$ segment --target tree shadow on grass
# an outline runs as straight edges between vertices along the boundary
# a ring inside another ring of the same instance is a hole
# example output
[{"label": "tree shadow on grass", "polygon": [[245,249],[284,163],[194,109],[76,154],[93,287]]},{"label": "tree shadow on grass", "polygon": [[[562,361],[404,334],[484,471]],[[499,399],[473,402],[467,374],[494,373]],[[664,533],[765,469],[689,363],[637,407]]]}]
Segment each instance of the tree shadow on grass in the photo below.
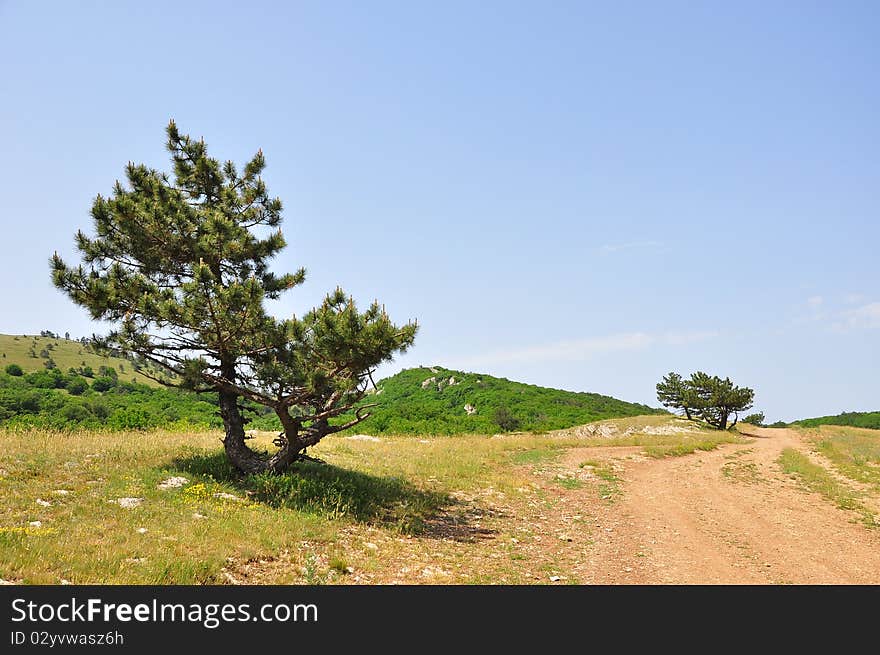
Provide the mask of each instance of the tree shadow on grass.
[{"label": "tree shadow on grass", "polygon": [[362,523],[396,529],[405,534],[466,542],[494,538],[495,531],[476,524],[475,520],[498,513],[466,505],[448,494],[419,488],[403,478],[372,475],[327,464],[308,462],[298,462],[287,473],[279,475],[262,474],[242,476],[231,466],[223,453],[192,455],[175,459],[172,465],[181,471],[208,478],[241,490],[253,501],[277,508],[287,508],[320,515],[332,519],[349,519]]}]

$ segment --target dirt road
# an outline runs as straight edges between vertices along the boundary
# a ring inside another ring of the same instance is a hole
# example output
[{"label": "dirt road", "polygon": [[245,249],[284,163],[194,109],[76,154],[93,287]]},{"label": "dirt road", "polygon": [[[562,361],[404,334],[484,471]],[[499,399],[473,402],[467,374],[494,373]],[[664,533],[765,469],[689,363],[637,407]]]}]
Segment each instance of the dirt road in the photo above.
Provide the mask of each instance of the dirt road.
[{"label": "dirt road", "polygon": [[[808,491],[782,472],[777,461],[784,448],[794,448],[808,455],[809,447],[794,430],[753,428],[754,443],[746,445],[726,445],[714,451],[660,460],[614,455],[609,448],[606,455],[618,468],[623,492],[618,500],[600,511],[588,560],[579,563],[578,577],[582,583],[690,584],[747,583],[880,584],[880,534],[857,522],[857,516]],[[588,456],[595,459],[595,449],[570,452],[565,463],[571,467]]]}]

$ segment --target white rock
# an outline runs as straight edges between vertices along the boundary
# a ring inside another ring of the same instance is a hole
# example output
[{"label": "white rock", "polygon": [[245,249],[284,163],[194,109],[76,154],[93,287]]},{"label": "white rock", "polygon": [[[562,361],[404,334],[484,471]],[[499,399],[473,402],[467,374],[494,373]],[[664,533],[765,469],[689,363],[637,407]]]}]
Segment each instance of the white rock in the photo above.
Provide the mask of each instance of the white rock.
[{"label": "white rock", "polygon": [[556,582],[560,580],[561,579],[560,576],[550,576],[550,578],[549,578],[551,582]]},{"label": "white rock", "polygon": [[474,406],[469,403],[464,406],[465,413],[466,411],[467,415],[470,415],[475,414],[477,410]]},{"label": "white rock", "polygon": [[36,500],[36,504],[44,507],[48,507],[51,506],[51,502],[39,498],[37,499]]},{"label": "white rock", "polygon": [[70,581],[62,578],[60,581],[60,584],[63,585],[68,585],[72,584]]},{"label": "white rock", "polygon": [[32,527],[38,528],[42,526],[42,522],[38,520],[34,521],[29,522],[29,526]]},{"label": "white rock", "polygon": [[202,514],[198,513],[194,513],[192,516],[196,519],[201,520],[207,519],[208,517]]},{"label": "white rock", "polygon": [[425,578],[442,577],[446,577],[450,575],[450,572],[440,567],[430,565],[421,570],[421,576]]},{"label": "white rock", "polygon": [[71,493],[69,490],[63,489],[57,489],[52,492],[55,495],[63,496],[68,495]]},{"label": "white rock", "polygon": [[370,550],[376,551],[378,550],[378,546],[374,543],[370,542],[365,542],[364,544],[365,548],[369,549]]},{"label": "white rock", "polygon": [[126,497],[122,497],[124,498],[119,498],[113,501],[121,507],[129,509],[139,507],[143,502],[145,498]]},{"label": "white rock", "polygon": [[345,437],[346,439],[358,441],[381,442],[381,439],[374,436],[361,434],[353,434]]},{"label": "white rock", "polygon": [[437,382],[436,381],[436,377],[432,376],[421,383],[421,389],[425,389]]},{"label": "white rock", "polygon": [[239,497],[229,493],[225,492],[217,492],[213,494],[214,499],[215,498],[226,500],[238,501],[242,501],[243,499]]},{"label": "white rock", "polygon": [[180,476],[173,476],[163,481],[157,485],[157,488],[165,490],[168,489],[181,487],[189,483],[189,481],[187,478]]},{"label": "white rock", "polygon": [[140,534],[144,534],[148,532],[149,531],[145,528],[141,527],[142,528],[138,528],[137,531]]}]

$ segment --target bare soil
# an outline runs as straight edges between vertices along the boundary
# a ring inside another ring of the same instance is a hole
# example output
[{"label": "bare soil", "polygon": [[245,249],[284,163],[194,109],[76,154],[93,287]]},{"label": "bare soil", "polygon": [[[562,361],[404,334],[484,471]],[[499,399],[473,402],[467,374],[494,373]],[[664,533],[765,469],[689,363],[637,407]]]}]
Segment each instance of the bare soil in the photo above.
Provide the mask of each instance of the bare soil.
[{"label": "bare soil", "polygon": [[[436,520],[423,535],[403,536],[370,526],[352,525],[328,551],[317,544],[302,544],[318,554],[312,568],[326,567],[334,553],[351,566],[346,574],[324,576],[322,582],[354,584],[880,584],[880,530],[866,528],[855,512],[843,510],[782,472],[777,460],[784,449],[794,448],[817,461],[806,438],[790,429],[747,428],[752,443],[723,445],[716,450],[660,459],[647,458],[639,447],[577,447],[566,450],[560,459],[519,466],[526,484],[515,493],[501,493],[489,487],[476,494],[461,494],[459,507]],[[230,581],[245,583],[314,582],[303,567],[302,553],[293,551],[257,561],[229,563]]]},{"label": "bare soil", "polygon": [[[626,462],[623,474],[625,492],[617,503],[607,508],[600,519],[604,529],[597,531],[594,557],[583,569],[580,581],[597,583],[730,584],[790,583],[799,584],[877,584],[880,580],[880,535],[859,523],[854,513],[840,509],[816,494],[805,491],[797,481],[783,474],[777,462],[783,448],[794,448],[813,458],[801,436],[793,430],[750,428],[753,444],[721,446],[718,450],[677,458]],[[568,460],[572,465],[580,453],[570,452]]]}]

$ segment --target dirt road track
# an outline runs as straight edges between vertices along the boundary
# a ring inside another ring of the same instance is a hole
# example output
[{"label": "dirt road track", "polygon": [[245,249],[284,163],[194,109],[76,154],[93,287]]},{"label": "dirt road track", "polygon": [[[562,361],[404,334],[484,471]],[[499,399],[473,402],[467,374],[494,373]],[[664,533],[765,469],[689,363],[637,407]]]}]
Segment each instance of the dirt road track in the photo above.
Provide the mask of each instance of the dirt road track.
[{"label": "dirt road track", "polygon": [[[602,511],[597,522],[592,553],[578,572],[582,583],[615,584],[629,583],[644,584],[780,584],[880,584],[880,534],[861,525],[853,513],[839,509],[822,497],[804,490],[799,483],[782,473],[777,461],[785,447],[809,453],[808,446],[794,430],[749,428],[755,441],[747,445],[726,445],[715,451],[668,459],[621,459],[622,497]],[[570,465],[583,458],[585,453],[571,452],[567,460]]]}]

